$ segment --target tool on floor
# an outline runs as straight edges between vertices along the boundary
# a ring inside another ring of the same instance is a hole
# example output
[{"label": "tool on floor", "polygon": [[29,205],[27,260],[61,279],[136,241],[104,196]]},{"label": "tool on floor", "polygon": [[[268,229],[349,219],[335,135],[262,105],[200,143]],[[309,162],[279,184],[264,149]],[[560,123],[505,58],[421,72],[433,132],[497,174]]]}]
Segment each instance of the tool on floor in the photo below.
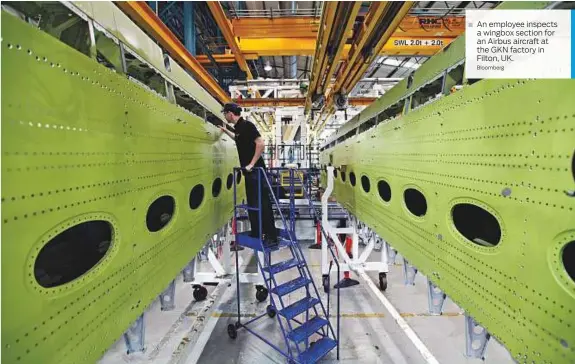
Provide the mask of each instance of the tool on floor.
[{"label": "tool on floor", "polygon": [[[315,363],[325,356],[336,347],[339,360],[339,292],[338,290],[337,321],[337,335],[330,321],[329,304],[330,299],[328,294],[326,306],[322,301],[295,234],[295,215],[291,210],[289,225],[280,208],[278,209],[283,227],[278,229],[279,241],[277,245],[271,246],[266,244],[260,239],[251,237],[249,232],[239,233],[235,237],[238,245],[254,250],[259,270],[264,278],[266,290],[270,293],[269,298],[270,304],[266,307],[266,312],[246,322],[241,323],[241,314],[239,284],[239,259],[236,251],[237,300],[238,316],[236,323],[228,325],[228,335],[234,340],[238,334],[238,329],[243,328],[265,342],[288,359],[288,363]],[[251,328],[249,325],[266,316],[276,318],[284,340],[283,348],[277,346]],[[258,191],[267,190],[272,198],[272,204],[279,205],[265,170],[258,167],[252,173],[257,173]],[[234,182],[234,216],[237,216],[238,209],[257,211],[259,222],[259,237],[262,236],[262,223],[261,192],[257,208],[251,207],[243,203],[237,204],[236,184]],[[286,169],[290,177],[290,210],[294,209],[294,186],[301,187],[299,177],[295,178],[294,169]],[[272,261],[272,254],[283,248],[289,249],[292,258],[284,261]],[[278,282],[277,274],[289,270],[297,270],[297,278],[287,282]],[[304,297],[288,305],[286,299],[288,295],[297,292],[304,293]],[[313,341],[309,340],[314,336],[319,336],[319,340]],[[339,277],[339,265],[332,252],[338,271]]]}]

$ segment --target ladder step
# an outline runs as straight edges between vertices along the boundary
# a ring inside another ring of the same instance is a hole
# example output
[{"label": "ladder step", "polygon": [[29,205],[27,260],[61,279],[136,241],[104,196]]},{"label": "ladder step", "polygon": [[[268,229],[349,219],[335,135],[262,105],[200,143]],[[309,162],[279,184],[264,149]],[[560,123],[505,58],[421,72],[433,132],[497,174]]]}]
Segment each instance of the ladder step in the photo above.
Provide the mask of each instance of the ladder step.
[{"label": "ladder step", "polygon": [[288,320],[290,320],[302,313],[311,308],[320,302],[318,298],[306,297],[301,300],[296,302],[285,308],[277,312]]},{"label": "ladder step", "polygon": [[303,277],[300,277],[282,284],[272,289],[272,293],[274,293],[280,296],[282,296],[290,293],[312,282],[310,280]]},{"label": "ladder step", "polygon": [[283,271],[287,270],[296,266],[300,263],[298,261],[295,257],[293,259],[286,261],[274,264],[274,265],[268,267],[264,267],[263,270],[271,274],[276,274]]},{"label": "ladder step", "polygon": [[288,336],[289,339],[297,343],[298,343],[313,335],[313,334],[319,330],[324,326],[328,324],[328,321],[320,317],[317,316],[305,323],[291,332]]},{"label": "ladder step", "polygon": [[264,246],[262,251],[262,241],[260,239],[249,236],[249,232],[243,232],[236,235],[236,238],[238,245],[242,246],[258,251],[263,252],[263,251],[268,252],[277,250],[280,248],[290,245],[291,241],[287,240],[282,236],[279,237],[279,243],[270,247]]},{"label": "ladder step", "polygon": [[315,344],[299,355],[300,363],[315,363],[325,356],[330,351],[337,346],[337,342],[330,338],[324,337],[317,341]]}]

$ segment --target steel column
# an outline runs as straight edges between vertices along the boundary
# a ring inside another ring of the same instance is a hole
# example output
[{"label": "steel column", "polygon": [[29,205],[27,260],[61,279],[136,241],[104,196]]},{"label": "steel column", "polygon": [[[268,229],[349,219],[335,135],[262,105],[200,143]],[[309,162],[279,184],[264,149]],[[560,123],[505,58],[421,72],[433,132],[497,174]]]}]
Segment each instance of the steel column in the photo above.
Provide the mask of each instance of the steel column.
[{"label": "steel column", "polygon": [[190,1],[183,2],[184,18],[184,44],[187,50],[194,56],[196,56],[196,31],[195,22],[194,3]]}]

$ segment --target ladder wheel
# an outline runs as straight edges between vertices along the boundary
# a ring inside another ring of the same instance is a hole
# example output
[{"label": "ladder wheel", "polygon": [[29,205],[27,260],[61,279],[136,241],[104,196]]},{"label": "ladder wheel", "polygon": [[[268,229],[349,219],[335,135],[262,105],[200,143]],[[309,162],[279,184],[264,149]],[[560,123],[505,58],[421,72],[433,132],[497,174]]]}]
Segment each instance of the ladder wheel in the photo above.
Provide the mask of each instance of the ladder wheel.
[{"label": "ladder wheel", "polygon": [[387,274],[383,272],[381,273],[379,273],[379,284],[381,292],[386,290],[388,285],[387,278]]},{"label": "ladder wheel", "polygon": [[207,297],[208,292],[206,288],[203,286],[198,286],[198,287],[194,289],[193,294],[194,299],[197,301],[202,301],[206,299]]},{"label": "ladder wheel", "polygon": [[268,315],[270,318],[274,318],[276,315],[276,311],[274,307],[270,305],[269,304],[266,308],[266,311]]},{"label": "ladder wheel", "polygon": [[233,324],[229,324],[227,330],[228,334],[231,339],[236,339],[237,337],[237,330],[235,325]]},{"label": "ladder wheel", "polygon": [[325,293],[329,293],[330,291],[330,286],[329,277],[330,276],[326,275],[322,278],[322,283],[324,290]]},{"label": "ladder wheel", "polygon": [[259,302],[263,302],[267,300],[268,295],[268,291],[265,287],[261,286],[256,286],[257,291],[256,292],[256,298]]}]

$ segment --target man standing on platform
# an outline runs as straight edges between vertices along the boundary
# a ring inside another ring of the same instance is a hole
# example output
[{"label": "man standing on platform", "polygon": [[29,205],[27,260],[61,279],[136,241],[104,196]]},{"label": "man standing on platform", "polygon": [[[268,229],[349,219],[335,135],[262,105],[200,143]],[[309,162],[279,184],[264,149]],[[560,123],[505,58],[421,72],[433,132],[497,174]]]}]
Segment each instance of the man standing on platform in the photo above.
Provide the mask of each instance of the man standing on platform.
[{"label": "man standing on platform", "polygon": [[[266,246],[278,245],[278,236],[271,202],[269,194],[270,192],[265,177],[258,169],[254,170],[254,168],[262,167],[265,173],[266,165],[261,155],[265,147],[264,141],[255,125],[241,116],[242,107],[234,103],[226,103],[223,110],[225,119],[234,126],[235,132],[228,130],[224,125],[219,128],[235,140],[240,162],[240,166],[246,170],[245,177],[245,186],[248,205],[257,209],[261,198],[261,212],[263,239]],[[251,227],[251,232],[250,236],[259,238],[259,222],[258,211],[248,211]],[[261,195],[258,197],[258,174],[260,177]]]}]

